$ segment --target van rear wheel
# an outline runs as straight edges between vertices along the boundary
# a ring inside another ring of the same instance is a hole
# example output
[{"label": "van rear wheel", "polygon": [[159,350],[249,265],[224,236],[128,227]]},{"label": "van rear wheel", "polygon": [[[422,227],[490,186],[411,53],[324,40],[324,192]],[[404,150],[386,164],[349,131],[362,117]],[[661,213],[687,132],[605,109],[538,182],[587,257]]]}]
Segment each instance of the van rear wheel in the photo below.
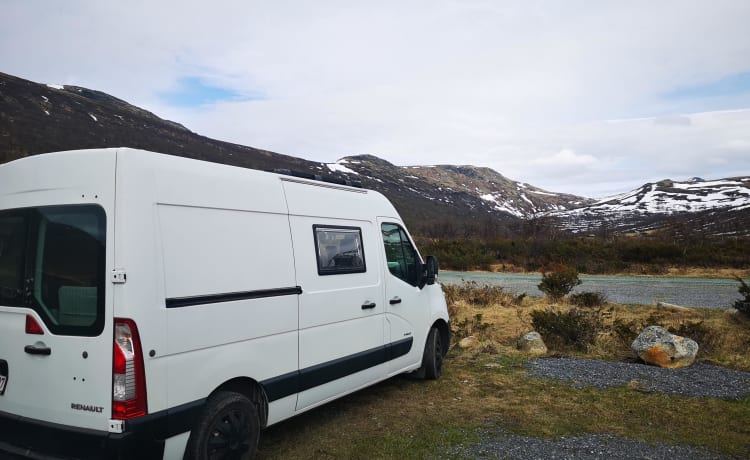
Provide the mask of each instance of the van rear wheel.
[{"label": "van rear wheel", "polygon": [[424,378],[432,380],[437,379],[440,377],[442,369],[443,359],[442,338],[439,330],[435,327],[431,328],[426,342],[423,359]]},{"label": "van rear wheel", "polygon": [[186,449],[184,459],[191,460],[237,459],[246,460],[256,457],[260,426],[257,407],[247,396],[234,392],[225,391],[216,393],[209,399],[203,412],[192,431]]}]

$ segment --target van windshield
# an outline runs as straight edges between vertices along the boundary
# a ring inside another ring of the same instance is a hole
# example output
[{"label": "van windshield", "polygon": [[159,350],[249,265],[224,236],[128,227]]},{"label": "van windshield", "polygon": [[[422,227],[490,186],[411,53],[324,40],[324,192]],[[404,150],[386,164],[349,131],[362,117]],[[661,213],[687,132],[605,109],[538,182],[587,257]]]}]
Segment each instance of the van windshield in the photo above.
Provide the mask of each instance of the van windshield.
[{"label": "van windshield", "polygon": [[102,332],[104,321],[105,248],[106,223],[104,209],[95,205],[64,205],[17,209],[0,211],[0,305],[31,308],[37,311],[49,329],[53,334],[68,335],[95,336]]}]

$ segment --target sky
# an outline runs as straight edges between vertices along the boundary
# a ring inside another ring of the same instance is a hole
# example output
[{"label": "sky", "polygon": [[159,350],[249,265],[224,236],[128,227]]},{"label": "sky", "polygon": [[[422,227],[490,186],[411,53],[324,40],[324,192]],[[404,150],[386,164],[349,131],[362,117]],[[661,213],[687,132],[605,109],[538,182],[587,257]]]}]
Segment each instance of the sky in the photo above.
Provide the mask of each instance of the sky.
[{"label": "sky", "polygon": [[202,135],[316,161],[333,162],[348,155],[371,154],[398,165],[467,164],[489,167],[510,178],[552,191],[599,198],[667,178],[682,180],[696,176],[712,179],[750,174],[750,0],[583,1],[579,0],[460,0],[228,1],[0,0],[0,71],[37,82],[81,86],[105,92],[181,124]]}]

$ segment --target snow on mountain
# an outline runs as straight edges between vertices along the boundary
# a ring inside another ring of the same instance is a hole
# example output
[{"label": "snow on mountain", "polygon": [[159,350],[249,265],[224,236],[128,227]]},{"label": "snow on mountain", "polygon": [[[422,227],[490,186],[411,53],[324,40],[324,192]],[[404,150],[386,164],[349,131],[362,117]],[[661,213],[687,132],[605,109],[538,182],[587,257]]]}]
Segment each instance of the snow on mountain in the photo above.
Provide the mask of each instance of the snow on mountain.
[{"label": "snow on mountain", "polygon": [[[676,217],[686,220],[693,219],[689,216],[714,216],[709,219],[718,219],[712,226],[736,220],[732,215],[743,210],[743,215],[750,211],[750,176],[714,180],[706,180],[695,178],[682,182],[667,179],[656,183],[649,183],[629,192],[605,198],[587,206],[560,212],[551,212],[549,215],[559,218],[563,228],[579,233],[598,231],[604,228],[615,231],[632,231],[643,232],[659,228],[665,219]],[[719,218],[717,212],[723,213]]]},{"label": "snow on mountain", "polygon": [[721,208],[740,208],[750,206],[750,178],[732,178],[723,180],[678,182],[670,180],[647,184],[630,192],[602,199],[592,205],[564,213],[575,214],[625,212],[648,214],[671,214],[685,212],[696,212]]}]

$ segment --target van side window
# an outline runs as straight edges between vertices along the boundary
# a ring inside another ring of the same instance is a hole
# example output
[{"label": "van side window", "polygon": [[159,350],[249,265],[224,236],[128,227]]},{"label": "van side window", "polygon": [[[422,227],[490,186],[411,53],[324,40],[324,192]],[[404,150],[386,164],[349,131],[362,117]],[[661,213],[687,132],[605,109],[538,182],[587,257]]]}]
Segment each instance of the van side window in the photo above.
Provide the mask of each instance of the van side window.
[{"label": "van side window", "polygon": [[391,274],[414,286],[418,286],[420,275],[421,264],[416,250],[409,240],[405,231],[399,226],[395,224],[384,223],[381,226],[388,268]]},{"label": "van side window", "polygon": [[354,227],[349,227],[313,225],[317,258],[318,275],[324,275],[362,273],[366,271],[365,257],[362,242],[362,233],[360,228]]}]

